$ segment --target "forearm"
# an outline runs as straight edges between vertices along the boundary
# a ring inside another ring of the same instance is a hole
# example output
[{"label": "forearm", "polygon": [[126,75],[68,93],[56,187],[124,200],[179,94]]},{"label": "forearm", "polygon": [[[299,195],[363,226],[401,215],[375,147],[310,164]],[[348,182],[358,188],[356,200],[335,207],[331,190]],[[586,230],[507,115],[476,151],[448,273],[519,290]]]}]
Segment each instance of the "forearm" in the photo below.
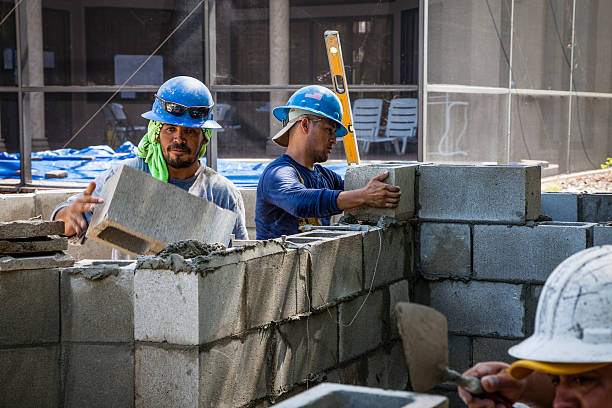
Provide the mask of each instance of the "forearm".
[{"label": "forearm", "polygon": [[337,197],[336,202],[339,210],[343,211],[349,209],[365,204],[365,200],[364,196],[363,189],[358,189],[356,190],[342,191]]}]

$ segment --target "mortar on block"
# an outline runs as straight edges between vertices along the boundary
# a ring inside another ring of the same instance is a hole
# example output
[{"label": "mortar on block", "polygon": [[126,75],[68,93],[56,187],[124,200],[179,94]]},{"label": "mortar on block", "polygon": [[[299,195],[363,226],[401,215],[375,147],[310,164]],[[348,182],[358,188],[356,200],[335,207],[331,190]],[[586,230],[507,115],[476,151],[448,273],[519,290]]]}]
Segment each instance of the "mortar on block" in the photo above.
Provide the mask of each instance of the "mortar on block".
[{"label": "mortar on block", "polygon": [[156,254],[163,250],[168,243],[190,239],[201,241],[205,243],[220,243],[227,246],[236,221],[237,213],[223,209],[213,203],[195,196],[173,185],[160,181],[142,171],[124,166],[105,183],[101,193],[104,203],[98,207],[94,213],[87,232],[87,238],[97,240],[132,255],[147,254]]}]

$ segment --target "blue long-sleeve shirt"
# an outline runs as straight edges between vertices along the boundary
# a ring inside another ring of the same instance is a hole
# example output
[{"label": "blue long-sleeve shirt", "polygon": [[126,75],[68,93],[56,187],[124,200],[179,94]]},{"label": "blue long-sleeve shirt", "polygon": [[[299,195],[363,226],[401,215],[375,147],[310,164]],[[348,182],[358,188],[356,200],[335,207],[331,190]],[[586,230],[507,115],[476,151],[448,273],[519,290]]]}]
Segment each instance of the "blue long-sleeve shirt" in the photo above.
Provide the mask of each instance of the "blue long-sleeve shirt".
[{"label": "blue long-sleeve shirt", "polygon": [[338,174],[317,164],[311,170],[301,165],[288,155],[284,154],[267,166],[259,180],[257,191],[255,215],[256,231],[257,240],[274,238],[299,233],[299,224],[302,219],[315,217],[320,219],[322,225],[329,225],[331,216],[342,212],[337,207],[336,198],[344,188],[344,182]]}]

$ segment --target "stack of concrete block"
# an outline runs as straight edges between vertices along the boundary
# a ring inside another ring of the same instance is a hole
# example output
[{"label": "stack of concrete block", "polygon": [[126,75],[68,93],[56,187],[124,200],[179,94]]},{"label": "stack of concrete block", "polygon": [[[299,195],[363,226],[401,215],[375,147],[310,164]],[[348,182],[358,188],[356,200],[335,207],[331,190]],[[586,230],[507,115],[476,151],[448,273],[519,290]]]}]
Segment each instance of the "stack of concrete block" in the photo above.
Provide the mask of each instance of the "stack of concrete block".
[{"label": "stack of concrete block", "polygon": [[542,193],[542,214],[552,218],[553,221],[587,222],[604,223],[612,221],[612,193],[578,193],[556,192]]},{"label": "stack of concrete block", "polygon": [[130,255],[155,254],[163,250],[168,243],[189,239],[210,243],[218,242],[227,245],[237,217],[236,213],[219,207],[213,203],[195,196],[175,186],[160,181],[134,168],[124,166],[104,184],[101,195],[105,202],[95,210],[87,232],[87,238],[99,240]]},{"label": "stack of concrete block", "polygon": [[71,266],[74,262],[73,258],[63,252],[68,246],[67,239],[56,236],[64,233],[64,223],[60,221],[53,222],[47,221],[16,221],[0,223],[0,272],[15,270],[27,270]]}]

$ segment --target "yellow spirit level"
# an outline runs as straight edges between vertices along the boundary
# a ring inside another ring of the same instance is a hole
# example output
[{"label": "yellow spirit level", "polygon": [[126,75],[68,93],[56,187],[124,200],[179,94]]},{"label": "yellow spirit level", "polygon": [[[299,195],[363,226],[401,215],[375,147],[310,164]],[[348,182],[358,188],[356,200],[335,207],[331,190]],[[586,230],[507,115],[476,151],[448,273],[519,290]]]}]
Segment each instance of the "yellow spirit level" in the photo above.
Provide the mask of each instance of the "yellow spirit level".
[{"label": "yellow spirit level", "polygon": [[330,68],[333,89],[335,93],[341,101],[343,109],[343,123],[348,130],[348,134],[344,136],[343,141],[347,159],[348,165],[358,165],[360,161],[358,148],[353,126],[353,119],[344,67],[338,31],[333,31],[329,30],[324,32],[324,36]]}]

